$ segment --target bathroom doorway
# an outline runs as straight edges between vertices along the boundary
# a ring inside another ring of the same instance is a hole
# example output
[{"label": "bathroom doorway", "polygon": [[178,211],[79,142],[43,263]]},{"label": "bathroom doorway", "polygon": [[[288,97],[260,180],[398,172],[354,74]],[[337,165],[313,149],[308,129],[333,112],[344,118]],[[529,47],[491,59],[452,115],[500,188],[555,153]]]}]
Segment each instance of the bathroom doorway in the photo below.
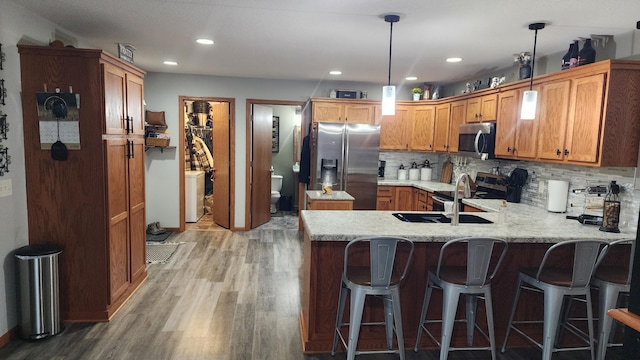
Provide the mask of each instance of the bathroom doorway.
[{"label": "bathroom doorway", "polygon": [[[233,109],[235,100],[231,98],[199,97],[179,96],[181,127],[183,133],[180,137],[180,158],[184,160],[180,162],[180,173],[186,175],[188,171],[204,171],[203,199],[198,193],[196,197],[198,211],[204,207],[204,211],[196,216],[196,221],[202,218],[212,221],[221,227],[229,229],[233,223],[233,210],[234,206],[232,194],[234,190],[233,174],[234,164],[233,158],[234,149],[231,141],[234,131]],[[180,176],[180,230],[185,230],[186,216],[185,176]]]},{"label": "bathroom doorway", "polygon": [[[306,102],[292,101],[247,99],[247,172],[249,180],[246,196],[247,201],[246,216],[250,228],[254,228],[268,221],[271,217],[271,204],[273,197],[271,193],[271,164],[274,169],[274,174],[283,176],[282,185],[276,206],[280,215],[282,209],[293,211],[298,188],[297,175],[294,171],[294,164],[299,161],[300,143],[300,125],[302,121],[302,109]],[[264,111],[270,118],[254,124],[252,118],[254,107]],[[268,126],[261,123],[268,121]]]}]

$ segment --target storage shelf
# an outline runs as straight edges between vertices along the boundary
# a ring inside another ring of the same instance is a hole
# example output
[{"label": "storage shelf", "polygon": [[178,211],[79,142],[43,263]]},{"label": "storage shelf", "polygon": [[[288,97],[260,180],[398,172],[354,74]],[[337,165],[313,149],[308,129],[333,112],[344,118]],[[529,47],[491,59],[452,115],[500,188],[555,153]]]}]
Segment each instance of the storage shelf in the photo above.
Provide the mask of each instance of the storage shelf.
[{"label": "storage shelf", "polygon": [[174,149],[177,147],[175,146],[149,146],[145,145],[145,151],[147,151],[151,149],[158,148],[162,153],[164,150],[165,149]]}]

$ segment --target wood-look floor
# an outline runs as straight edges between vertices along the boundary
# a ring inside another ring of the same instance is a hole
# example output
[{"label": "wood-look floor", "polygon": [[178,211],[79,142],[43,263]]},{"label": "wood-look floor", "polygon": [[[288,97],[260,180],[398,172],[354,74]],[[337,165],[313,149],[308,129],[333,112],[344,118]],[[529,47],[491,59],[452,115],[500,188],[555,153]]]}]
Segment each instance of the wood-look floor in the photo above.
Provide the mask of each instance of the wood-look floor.
[{"label": "wood-look floor", "polygon": [[[234,233],[214,226],[192,226],[184,232],[170,239],[174,242],[184,242],[167,264],[154,264],[149,266],[149,279],[109,323],[68,323],[64,332],[47,340],[32,342],[15,339],[0,350],[0,359],[14,360],[19,359],[115,359],[156,360],[171,359],[316,360],[345,359],[344,352],[333,357],[326,355],[302,355],[298,321],[300,306],[300,292],[302,249],[302,236],[294,226],[280,228],[272,222],[251,231]],[[502,360],[540,359],[541,355],[539,349],[512,349],[497,357]],[[448,359],[491,359],[489,351],[452,352]],[[406,359],[438,359],[438,350],[415,352],[408,348]],[[556,360],[589,359],[588,352],[554,354]],[[357,359],[396,359],[398,355],[361,355]],[[618,350],[610,350],[608,359],[620,359]]]}]

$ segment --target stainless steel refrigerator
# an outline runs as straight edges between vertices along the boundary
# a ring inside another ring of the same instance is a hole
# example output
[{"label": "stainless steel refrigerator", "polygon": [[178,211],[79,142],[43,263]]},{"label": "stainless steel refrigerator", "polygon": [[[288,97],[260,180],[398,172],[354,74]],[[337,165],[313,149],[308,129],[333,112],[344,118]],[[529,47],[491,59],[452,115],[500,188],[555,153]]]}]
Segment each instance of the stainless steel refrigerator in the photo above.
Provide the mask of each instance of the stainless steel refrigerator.
[{"label": "stainless steel refrigerator", "polygon": [[354,209],[359,210],[375,210],[376,206],[380,129],[380,125],[329,123],[318,123],[315,130],[314,143],[314,171],[313,180],[315,189],[321,189],[323,183],[333,184],[332,189],[345,191],[355,198]]}]

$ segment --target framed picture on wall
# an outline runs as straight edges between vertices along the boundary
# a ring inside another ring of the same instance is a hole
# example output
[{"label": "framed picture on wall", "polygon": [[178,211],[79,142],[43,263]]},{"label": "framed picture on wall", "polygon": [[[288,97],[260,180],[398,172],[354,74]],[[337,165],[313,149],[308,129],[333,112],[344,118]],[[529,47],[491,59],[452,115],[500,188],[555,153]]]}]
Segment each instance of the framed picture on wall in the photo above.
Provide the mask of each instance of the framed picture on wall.
[{"label": "framed picture on wall", "polygon": [[279,152],[279,116],[273,116],[272,135],[272,152],[276,152],[275,153]]}]

